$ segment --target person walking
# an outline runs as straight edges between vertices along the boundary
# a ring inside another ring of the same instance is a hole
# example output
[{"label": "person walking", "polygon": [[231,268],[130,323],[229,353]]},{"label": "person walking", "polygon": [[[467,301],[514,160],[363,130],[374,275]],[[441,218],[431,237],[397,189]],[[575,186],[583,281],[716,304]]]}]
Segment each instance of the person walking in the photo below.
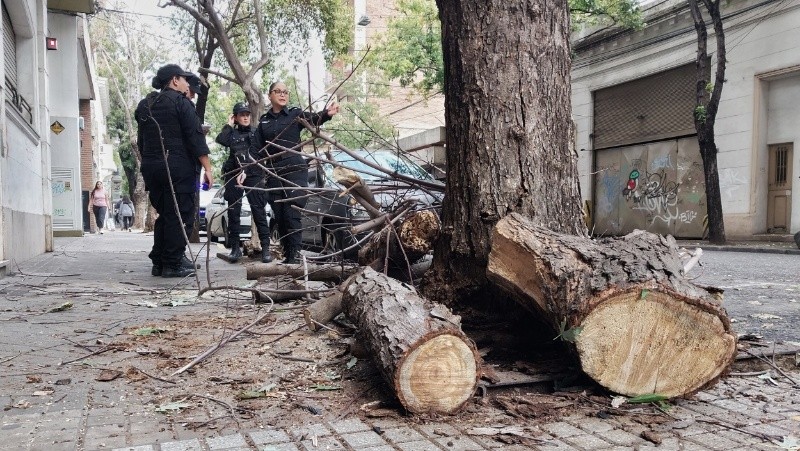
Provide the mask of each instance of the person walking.
[{"label": "person walking", "polygon": [[133,221],[134,215],[135,210],[132,201],[128,195],[124,195],[117,205],[117,211],[120,217],[121,223],[121,230],[124,231],[126,230],[130,232]]},{"label": "person walking", "polygon": [[265,171],[253,162],[261,158],[261,152],[251,155],[253,134],[251,127],[251,111],[246,103],[236,103],[228,122],[217,136],[215,141],[228,149],[228,157],[222,168],[225,181],[224,199],[228,202],[227,223],[228,241],[231,245],[230,262],[235,264],[242,256],[240,241],[240,220],[242,199],[246,193],[262,248],[261,262],[266,263],[273,261],[269,251],[270,237],[270,229],[266,213],[267,196],[264,191],[246,189],[252,187],[263,189],[265,185]]},{"label": "person walking", "polygon": [[107,213],[108,202],[107,199],[107,195],[102,182],[101,181],[97,181],[94,188],[90,193],[89,199],[88,210],[90,214],[94,214],[96,225],[96,233],[103,234],[103,230]]},{"label": "person walking", "polygon": [[154,244],[149,256],[153,264],[151,275],[166,277],[186,277],[194,274],[195,265],[184,256],[188,234],[193,224],[194,199],[197,192],[201,166],[205,169],[204,178],[209,185],[214,184],[208,149],[194,105],[186,96],[189,89],[187,79],[195,75],[174,64],[168,64],[159,68],[151,84],[158,91],[148,94],[137,106],[135,114],[138,125],[138,140],[142,156],[141,170],[150,201],[158,214],[154,227]]},{"label": "person walking", "polygon": [[[308,186],[308,164],[302,156],[288,152],[267,161],[265,165],[271,168],[278,177],[267,177],[267,188],[284,188],[269,192],[268,196],[273,212],[284,249],[284,263],[291,264],[298,263],[301,240],[301,213],[293,205],[303,209],[306,202],[302,188]],[[269,88],[269,99],[272,107],[261,116],[255,131],[251,151],[252,155],[263,155],[264,149],[269,156],[283,152],[285,147],[299,151],[300,135],[303,128],[298,119],[302,118],[315,125],[319,125],[331,119],[339,111],[339,106],[333,102],[325,111],[318,113],[307,112],[295,107],[288,107],[289,91],[283,82],[274,82]],[[292,200],[279,202],[288,199]]]}]

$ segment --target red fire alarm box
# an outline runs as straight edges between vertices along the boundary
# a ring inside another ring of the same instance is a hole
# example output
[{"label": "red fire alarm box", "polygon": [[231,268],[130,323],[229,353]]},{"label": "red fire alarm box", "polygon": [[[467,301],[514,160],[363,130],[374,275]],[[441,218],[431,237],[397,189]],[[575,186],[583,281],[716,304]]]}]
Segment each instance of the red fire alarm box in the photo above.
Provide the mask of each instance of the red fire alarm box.
[{"label": "red fire alarm box", "polygon": [[57,38],[51,37],[46,37],[46,49],[49,50],[57,50]]}]

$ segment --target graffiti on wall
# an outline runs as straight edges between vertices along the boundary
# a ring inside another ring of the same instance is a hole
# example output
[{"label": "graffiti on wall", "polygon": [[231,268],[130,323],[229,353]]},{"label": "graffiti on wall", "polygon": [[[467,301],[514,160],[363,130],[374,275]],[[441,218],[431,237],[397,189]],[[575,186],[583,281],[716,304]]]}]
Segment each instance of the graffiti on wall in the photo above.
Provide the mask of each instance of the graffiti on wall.
[{"label": "graffiti on wall", "polygon": [[681,237],[702,237],[702,218],[705,214],[705,195],[699,151],[694,152],[696,145],[692,146],[691,141],[672,140],[662,142],[605,151],[598,154],[598,163],[617,170],[604,170],[596,176],[595,215],[594,229],[597,234],[616,235],[629,233],[635,229],[644,229],[655,233],[670,234]]}]

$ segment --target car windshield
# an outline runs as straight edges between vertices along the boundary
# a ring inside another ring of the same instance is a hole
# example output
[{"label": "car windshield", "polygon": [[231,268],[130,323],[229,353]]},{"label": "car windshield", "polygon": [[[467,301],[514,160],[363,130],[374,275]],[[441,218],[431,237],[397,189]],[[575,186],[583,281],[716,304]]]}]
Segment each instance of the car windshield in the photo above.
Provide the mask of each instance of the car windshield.
[{"label": "car windshield", "polygon": [[[422,180],[432,180],[433,178],[428,172],[405,156],[394,152],[384,151],[376,151],[372,152],[364,151],[359,151],[358,155],[367,160],[382,167],[396,172],[399,174]],[[356,171],[366,182],[374,182],[384,180],[390,177],[388,174],[384,174],[362,162],[354,159],[345,153],[336,153],[334,157],[336,161],[347,167]],[[324,164],[324,169],[327,177],[332,179],[333,164]]]}]

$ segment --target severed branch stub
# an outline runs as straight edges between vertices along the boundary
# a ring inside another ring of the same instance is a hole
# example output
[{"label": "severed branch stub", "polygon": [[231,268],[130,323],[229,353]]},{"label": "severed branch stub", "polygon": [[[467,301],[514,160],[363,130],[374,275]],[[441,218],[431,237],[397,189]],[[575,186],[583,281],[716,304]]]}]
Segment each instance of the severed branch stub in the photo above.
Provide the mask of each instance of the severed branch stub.
[{"label": "severed branch stub", "polygon": [[655,393],[668,397],[687,395],[715,382],[730,365],[736,355],[736,336],[726,313],[711,291],[691,283],[683,274],[683,267],[674,240],[643,231],[638,231],[617,239],[591,240],[585,237],[557,234],[513,212],[498,222],[494,229],[487,273],[490,280],[510,293],[519,304],[547,322],[576,354],[585,373],[603,386],[615,392],[629,396]]},{"label": "severed branch stub", "polygon": [[474,344],[461,330],[459,318],[442,305],[433,303],[419,296],[413,288],[366,267],[363,272],[355,274],[344,287],[342,302],[346,315],[357,325],[362,342],[369,350],[380,372],[406,410],[412,413],[429,413],[450,414],[459,410],[475,392],[480,374],[480,359]]}]

